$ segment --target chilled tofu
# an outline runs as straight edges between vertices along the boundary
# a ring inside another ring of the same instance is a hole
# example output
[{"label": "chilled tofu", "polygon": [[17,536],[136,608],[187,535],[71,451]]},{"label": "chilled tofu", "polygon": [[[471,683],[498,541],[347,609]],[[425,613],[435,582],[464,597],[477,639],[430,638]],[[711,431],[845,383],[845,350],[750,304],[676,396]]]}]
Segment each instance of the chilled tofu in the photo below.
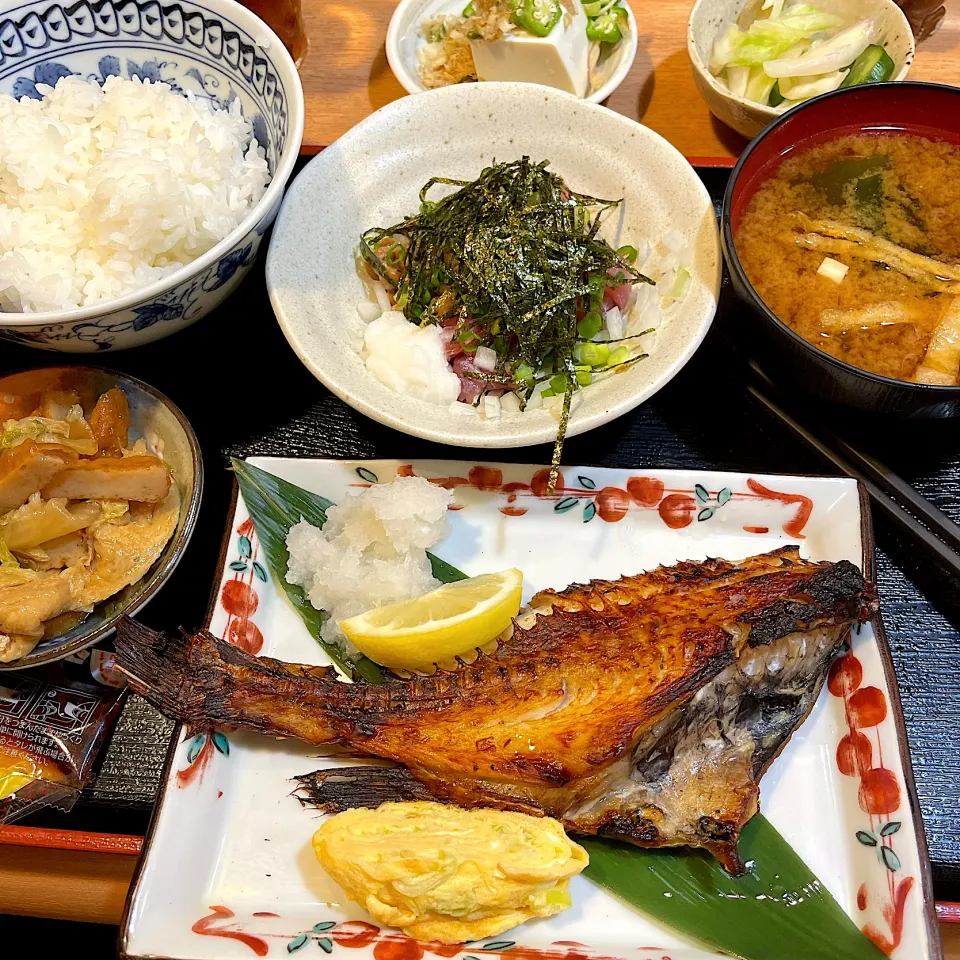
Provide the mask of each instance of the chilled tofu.
[{"label": "chilled tofu", "polygon": [[130,421],[130,413],[127,398],[121,389],[114,387],[99,398],[89,418],[90,427],[103,455],[114,457],[121,457],[123,448],[127,447]]},{"label": "chilled tofu", "polygon": [[27,440],[0,453],[0,515],[13,510],[28,500],[31,495],[45,486],[58,474],[77,460],[77,454],[68,448],[50,444],[40,444]]},{"label": "chilled tofu", "polygon": [[538,37],[523,31],[515,31],[493,41],[478,39],[470,41],[478,79],[486,81],[519,81],[548,85],[582,97],[587,94],[589,77],[589,42],[586,35],[587,19],[581,3],[576,3],[574,14],[565,16],[557,23],[546,37]]},{"label": "chilled tofu", "polygon": [[69,499],[126,500],[149,502],[159,502],[165,498],[171,485],[171,477],[165,465],[160,459],[150,456],[132,456],[121,458],[101,457],[89,460],[80,460],[57,475],[42,491],[44,498],[65,497]]}]

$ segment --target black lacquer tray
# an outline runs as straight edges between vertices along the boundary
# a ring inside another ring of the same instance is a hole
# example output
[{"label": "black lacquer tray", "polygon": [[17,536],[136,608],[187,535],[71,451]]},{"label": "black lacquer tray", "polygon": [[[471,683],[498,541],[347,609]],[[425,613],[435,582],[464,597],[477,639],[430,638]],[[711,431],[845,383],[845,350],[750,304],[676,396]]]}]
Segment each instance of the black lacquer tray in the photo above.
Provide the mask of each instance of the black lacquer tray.
[{"label": "black lacquer tray", "polygon": [[[266,293],[261,262],[238,292],[213,315],[170,339],[132,351],[98,356],[50,354],[4,344],[0,348],[0,374],[49,363],[102,363],[145,380],[167,394],[191,420],[203,449],[207,482],[199,523],[185,558],[167,585],[140,617],[157,628],[198,627],[203,621],[233,486],[225,458],[253,454],[312,457],[489,458],[489,453],[443,447],[400,434],[369,420],[335,398],[300,364],[275,322]],[[938,900],[960,899],[960,583],[936,568],[875,513],[878,578],[887,633],[895,661]],[[710,335],[687,367],[665,388],[636,411],[566,444],[565,461],[615,467],[711,468],[793,474],[835,472],[804,447],[746,391],[749,336],[726,280],[718,314]],[[70,814],[40,813],[20,825],[142,835],[146,828],[173,725],[134,696],[127,703],[96,780]],[[952,519],[960,523],[960,421],[897,422],[852,412],[817,409],[816,417],[829,417],[831,429],[882,460]],[[497,451],[497,460],[549,463],[549,446]],[[721,198],[728,172],[704,169],[701,174],[713,197]]]}]

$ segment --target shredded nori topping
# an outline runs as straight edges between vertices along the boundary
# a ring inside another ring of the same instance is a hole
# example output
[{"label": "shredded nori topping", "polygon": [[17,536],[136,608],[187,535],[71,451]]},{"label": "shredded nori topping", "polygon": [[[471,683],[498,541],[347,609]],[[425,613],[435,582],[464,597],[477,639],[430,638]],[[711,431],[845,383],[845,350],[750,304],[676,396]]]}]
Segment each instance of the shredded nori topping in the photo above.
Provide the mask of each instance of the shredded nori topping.
[{"label": "shredded nori topping", "polygon": [[[577,343],[586,340],[576,329],[584,314],[601,303],[605,288],[620,284],[652,283],[598,235],[602,216],[622,201],[602,200],[571,191],[545,161],[536,164],[526,157],[518,161],[490,165],[473,182],[434,177],[420,190],[421,212],[392,226],[367,230],[360,239],[360,256],[394,291],[396,306],[412,322],[422,325],[457,318],[456,334],[468,353],[483,345],[496,350],[498,360],[495,372],[471,371],[469,377],[514,389],[524,406],[538,383],[548,379],[565,394],[553,461],[553,482],[568,421],[571,394],[578,389]],[[427,196],[439,184],[461,188],[435,202]],[[644,357],[639,354],[616,366],[621,368]]]}]

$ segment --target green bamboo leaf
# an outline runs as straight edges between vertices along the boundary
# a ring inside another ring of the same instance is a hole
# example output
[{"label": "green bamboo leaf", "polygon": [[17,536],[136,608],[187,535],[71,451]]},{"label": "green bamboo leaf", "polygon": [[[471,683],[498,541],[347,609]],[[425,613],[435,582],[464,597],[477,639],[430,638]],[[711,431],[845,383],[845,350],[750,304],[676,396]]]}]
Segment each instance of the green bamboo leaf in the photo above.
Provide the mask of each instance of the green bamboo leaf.
[{"label": "green bamboo leaf", "polygon": [[322,526],[326,521],[326,510],[335,505],[332,501],[312,493],[243,461],[232,459],[231,464],[247,509],[253,521],[269,567],[310,633],[340,670],[349,677],[355,671],[367,682],[381,682],[385,679],[379,667],[367,658],[359,657],[354,661],[347,658],[339,647],[322,640],[319,635],[324,615],[312,605],[301,587],[290,584],[286,579],[289,557],[286,545],[286,538],[290,528],[303,519],[316,526]]},{"label": "green bamboo leaf", "polygon": [[738,847],[749,869],[742,879],[728,876],[716,860],[699,851],[655,851],[595,838],[576,838],[590,853],[590,863],[583,874],[641,911],[712,950],[747,960],[769,960],[773,944],[777,960],[884,960],[885,954],[865,937],[791,847],[762,815],[757,814],[744,826]]},{"label": "green bamboo leaf", "polygon": [[[321,639],[320,632],[324,614],[312,605],[301,587],[290,584],[286,580],[289,558],[285,540],[290,529],[302,519],[321,528],[326,521],[326,512],[335,503],[241,460],[232,459],[231,464],[247,509],[254,523],[268,566],[314,639],[318,642],[338,668],[349,677],[355,672],[367,682],[382,682],[386,679],[379,666],[364,656],[348,659],[340,648]],[[466,574],[439,558],[428,553],[435,577],[443,583],[466,579]]]},{"label": "green bamboo leaf", "polygon": [[428,552],[428,556],[430,560],[433,576],[443,583],[449,583],[467,579],[467,575],[444,560]]}]

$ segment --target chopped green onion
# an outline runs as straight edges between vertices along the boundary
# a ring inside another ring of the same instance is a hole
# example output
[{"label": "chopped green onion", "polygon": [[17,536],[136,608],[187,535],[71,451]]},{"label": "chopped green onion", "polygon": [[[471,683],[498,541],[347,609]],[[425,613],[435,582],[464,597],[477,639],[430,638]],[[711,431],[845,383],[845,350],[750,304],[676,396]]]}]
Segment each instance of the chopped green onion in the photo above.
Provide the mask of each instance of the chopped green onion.
[{"label": "chopped green onion", "polygon": [[579,386],[589,386],[592,382],[592,375],[590,372],[586,371],[577,370],[575,375]]},{"label": "chopped green onion", "polygon": [[553,377],[550,382],[550,389],[556,394],[560,394],[565,393],[568,387],[568,378],[564,372]]},{"label": "chopped green onion", "polygon": [[469,0],[471,1],[464,7],[462,12],[462,16],[466,18],[475,16],[476,10],[473,0]]},{"label": "chopped green onion", "polygon": [[603,367],[608,363],[610,355],[610,349],[606,344],[600,343],[589,343],[583,343],[578,345],[579,358],[586,364],[592,367]]},{"label": "chopped green onion", "polygon": [[385,253],[384,259],[388,266],[395,267],[401,265],[405,259],[406,251],[402,244],[394,243]]},{"label": "chopped green onion", "polygon": [[629,245],[625,245],[618,248],[617,253],[618,255],[632,264],[636,263],[640,252],[634,247]]},{"label": "chopped green onion", "polygon": [[577,331],[579,336],[585,340],[590,340],[599,333],[603,326],[603,319],[598,311],[589,311],[577,325]]},{"label": "chopped green onion", "polygon": [[524,382],[533,380],[535,372],[533,368],[528,364],[524,362],[521,362],[513,373],[514,379]]},{"label": "chopped green onion", "polygon": [[474,353],[481,342],[479,337],[471,330],[466,330],[458,335],[458,339],[465,353]]},{"label": "chopped green onion", "polygon": [[671,290],[670,296],[675,299],[679,299],[683,296],[690,278],[690,273],[684,266],[677,269],[673,286]]},{"label": "chopped green onion", "polygon": [[630,360],[631,356],[629,348],[625,346],[620,346],[609,355],[608,367],[613,367],[624,363]]}]

